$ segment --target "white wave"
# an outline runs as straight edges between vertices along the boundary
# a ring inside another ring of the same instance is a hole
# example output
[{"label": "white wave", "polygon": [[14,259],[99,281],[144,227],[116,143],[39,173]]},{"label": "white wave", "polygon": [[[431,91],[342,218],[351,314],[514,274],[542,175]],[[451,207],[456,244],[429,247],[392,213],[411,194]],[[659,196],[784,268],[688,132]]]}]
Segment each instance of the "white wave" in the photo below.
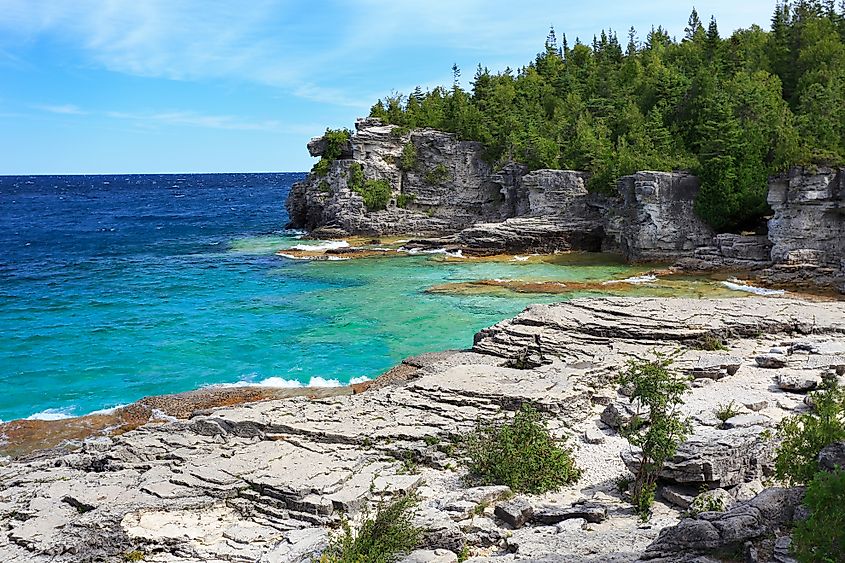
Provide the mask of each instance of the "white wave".
[{"label": "white wave", "polygon": [[314,257],[310,256],[296,256],[285,253],[279,252],[278,255],[279,256],[289,259],[294,260],[306,260],[304,261],[314,260]]},{"label": "white wave", "polygon": [[328,261],[343,261],[350,260],[350,258],[346,257],[333,256],[329,256],[325,259]]},{"label": "white wave", "polygon": [[722,281],[721,284],[729,289],[737,291],[742,291],[762,296],[782,295],[785,294],[785,290],[778,290],[756,287],[745,283],[740,280],[732,278],[730,280]]},{"label": "white wave", "polygon": [[463,258],[463,255],[462,250],[458,249],[459,250],[448,252],[446,252],[446,255],[451,257],[458,258]]},{"label": "white wave", "polygon": [[530,258],[530,256],[514,256],[513,259],[513,261],[517,261],[521,262],[528,261]]},{"label": "white wave", "polygon": [[650,274],[644,274],[646,275],[630,277],[622,280],[609,280],[602,283],[602,285],[608,285],[620,283],[639,284],[651,283],[657,281],[657,276]]},{"label": "white wave", "polygon": [[50,408],[31,415],[26,418],[26,420],[41,420],[48,421],[61,420],[71,418],[75,415],[72,414],[73,408],[71,407],[66,407],[64,408]]},{"label": "white wave", "polygon": [[117,410],[124,407],[128,407],[128,404],[119,404],[109,408],[100,409],[89,412],[88,415],[104,415],[113,414]]},{"label": "white wave", "polygon": [[290,250],[307,251],[316,252],[349,247],[349,242],[345,241],[327,241],[316,244],[300,244],[292,246]]},{"label": "white wave", "polygon": [[339,387],[369,381],[369,378],[362,376],[353,378],[346,384],[342,383],[337,379],[328,379],[318,376],[311,377],[307,384],[297,380],[286,379],[278,376],[274,376],[258,381],[247,381],[245,380],[234,383],[227,383],[211,385],[210,387],[248,387],[252,386],[293,389],[311,387]]}]

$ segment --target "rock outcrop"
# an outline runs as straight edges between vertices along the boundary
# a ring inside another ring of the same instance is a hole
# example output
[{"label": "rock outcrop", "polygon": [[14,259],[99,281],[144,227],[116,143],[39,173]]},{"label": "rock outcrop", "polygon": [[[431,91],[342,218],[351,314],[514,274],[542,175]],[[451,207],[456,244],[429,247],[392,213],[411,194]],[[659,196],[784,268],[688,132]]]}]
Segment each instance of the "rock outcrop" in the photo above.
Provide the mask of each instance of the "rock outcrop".
[{"label": "rock outcrop", "polygon": [[[12,562],[118,561],[142,554],[146,561],[308,561],[322,549],[343,515],[357,522],[365,506],[415,489],[421,499],[416,521],[427,530],[416,557],[450,559],[465,547],[476,560],[632,561],[641,556],[669,558],[767,534],[783,511],[771,502],[738,503],[723,515],[707,513],[673,531],[659,532],[678,523],[680,511],[659,502],[648,528],[643,528],[615,484],[626,472],[622,454],[629,451],[625,440],[600,422],[600,413],[610,402],[628,400],[611,382],[630,359],[681,349],[674,366],[690,374],[700,365],[739,364],[738,370],[706,385],[693,385],[682,409],[693,419],[697,430],[668,467],[663,479],[692,485],[693,497],[699,484],[723,488],[739,502],[766,471],[768,451],[759,431],[804,405],[802,395],[779,389],[772,381],[782,369],[817,372],[840,363],[830,355],[845,349],[845,303],[818,303],[752,297],[720,300],[602,298],[531,307],[520,315],[478,333],[472,350],[410,359],[400,384],[375,386],[361,394],[311,399],[272,400],[196,413],[189,420],[151,424],[113,438],[97,439],[70,453],[51,452],[0,464],[0,560]],[[552,495],[496,501],[508,492],[506,487],[471,487],[461,479],[465,466],[452,439],[527,402],[548,415],[553,433],[567,437],[583,475],[577,484]],[[755,407],[754,415],[721,428],[712,410],[728,396]],[[760,368],[753,358],[777,345],[791,351],[786,368]],[[705,335],[715,335],[728,341],[730,352],[712,353],[691,346]],[[582,438],[597,427],[605,432],[600,444]]]},{"label": "rock outcrop", "polygon": [[[479,143],[458,140],[454,135],[430,129],[407,130],[372,119],[361,119],[340,159],[332,163],[324,176],[313,174],[292,188],[287,203],[291,227],[329,230],[338,237],[345,234],[447,236],[436,243],[457,245],[477,254],[504,252],[536,252],[617,250],[633,260],[671,260],[709,242],[713,232],[693,214],[692,204],[699,185],[696,177],[681,173],[642,172],[620,179],[618,196],[609,197],[587,192],[587,173],[568,170],[529,170],[513,162],[496,171],[484,160],[484,147]],[[349,187],[350,166],[361,165],[365,179],[387,180],[393,195],[386,210],[367,212],[362,197]],[[311,155],[320,156],[326,144],[318,138],[308,144]]]},{"label": "rock outcrop", "polygon": [[619,179],[619,192],[622,198],[622,204],[609,210],[607,217],[608,233],[618,242],[618,246],[627,259],[635,261],[670,261],[690,255],[696,248],[708,243],[715,233],[694,212],[693,205],[700,186],[698,178],[690,174],[657,172],[639,172]]},{"label": "rock outcrop", "polygon": [[822,167],[817,169],[795,168],[784,174],[773,178],[769,185],[768,202],[775,214],[769,222],[769,238],[772,244],[771,256],[774,266],[764,274],[764,278],[776,283],[780,281],[791,283],[802,280],[810,284],[837,285],[845,292],[845,168],[828,168]]}]

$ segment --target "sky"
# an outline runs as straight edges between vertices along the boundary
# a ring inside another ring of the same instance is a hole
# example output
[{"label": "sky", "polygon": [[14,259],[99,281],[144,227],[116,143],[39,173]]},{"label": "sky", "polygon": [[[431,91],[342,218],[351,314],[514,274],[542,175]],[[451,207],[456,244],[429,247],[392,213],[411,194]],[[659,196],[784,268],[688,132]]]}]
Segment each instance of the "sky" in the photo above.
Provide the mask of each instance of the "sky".
[{"label": "sky", "polygon": [[460,65],[466,87],[479,63],[493,70],[522,67],[541,50],[550,26],[573,42],[576,36],[588,42],[603,29],[617,30],[621,40],[633,24],[642,39],[653,25],[662,25],[672,35],[681,36],[693,4],[705,22],[715,14],[722,34],[757,23],[767,29],[775,0],[639,1],[423,0],[231,0],[0,0],[0,174],[61,174],[301,171],[313,165],[304,144],[327,128],[353,127],[356,117],[365,116],[376,99],[391,93],[452,83],[452,63]]}]

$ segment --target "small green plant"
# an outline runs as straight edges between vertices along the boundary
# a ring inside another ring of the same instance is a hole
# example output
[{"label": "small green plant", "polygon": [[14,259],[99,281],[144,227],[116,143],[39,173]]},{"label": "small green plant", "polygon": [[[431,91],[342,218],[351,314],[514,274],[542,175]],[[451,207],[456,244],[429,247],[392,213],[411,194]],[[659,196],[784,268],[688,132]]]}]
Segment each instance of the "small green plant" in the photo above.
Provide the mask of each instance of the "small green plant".
[{"label": "small green plant", "polygon": [[708,494],[709,490],[706,485],[702,485],[699,491],[700,493],[692,502],[687,512],[687,516],[692,517],[704,512],[722,512],[726,511],[728,507],[726,499],[722,496],[718,496],[715,494]]},{"label": "small green plant", "polygon": [[575,464],[571,449],[565,446],[565,441],[552,436],[537,411],[525,404],[511,420],[480,423],[475,431],[464,440],[463,449],[469,460],[469,480],[485,485],[508,485],[513,492],[540,493],[556,490],[577,480],[581,473]]},{"label": "small green plant", "polygon": [[804,499],[804,505],[809,509],[810,517],[797,523],[792,535],[793,539],[792,548],[794,554],[800,563],[825,562],[835,563],[843,561],[845,557],[845,469],[840,468],[832,472],[818,472],[808,486]]},{"label": "small green plant", "polygon": [[414,169],[417,164],[417,150],[414,144],[410,141],[404,145],[401,156],[399,160],[399,168],[403,171],[408,171]]},{"label": "small green plant", "polygon": [[129,562],[136,562],[143,561],[145,556],[144,552],[140,550],[132,550],[124,553],[123,556],[123,560]]},{"label": "small green plant", "polygon": [[416,194],[400,194],[397,196],[396,203],[397,207],[402,208],[407,208],[408,205],[414,202],[416,198]]},{"label": "small green plant", "polygon": [[410,452],[406,452],[402,460],[402,466],[398,472],[398,473],[403,474],[417,474],[419,471],[418,463]]},{"label": "small green plant", "polygon": [[714,412],[716,418],[720,420],[723,425],[728,420],[741,413],[741,412],[735,405],[735,401],[731,400],[729,404],[722,404],[718,405]]},{"label": "small green plant", "polygon": [[776,477],[793,485],[809,483],[818,471],[817,456],[825,446],[838,441],[845,440],[845,388],[839,386],[835,378],[825,378],[819,391],[810,394],[814,407],[812,411],[785,418],[778,426],[778,433],[781,443],[776,455],[775,466]]},{"label": "small green plant", "polygon": [[396,138],[400,138],[410,133],[410,128],[403,126],[394,126],[390,131],[390,135]]},{"label": "small green plant", "polygon": [[321,180],[321,181],[318,186],[321,193],[327,194],[331,194],[332,190],[330,184],[325,180]]},{"label": "small green plant", "polygon": [[430,169],[425,172],[424,177],[425,182],[432,185],[438,185],[445,182],[451,178],[451,174],[445,165],[441,163]]},{"label": "small green plant", "polygon": [[633,480],[629,474],[624,474],[615,480],[616,487],[619,493],[623,495],[627,493]]},{"label": "small green plant", "polygon": [[720,338],[712,334],[706,334],[696,341],[694,346],[696,349],[708,351],[725,351],[729,349]]},{"label": "small green plant", "polygon": [[349,166],[347,176],[347,184],[350,189],[357,192],[363,189],[365,180],[362,166],[357,162],[352,162]]},{"label": "small green plant", "polygon": [[665,461],[675,454],[679,445],[684,441],[691,431],[689,419],[681,414],[680,407],[683,403],[682,397],[688,390],[685,380],[670,369],[672,359],[659,354],[654,361],[630,361],[626,370],[619,379],[620,385],[629,385],[632,389],[631,399],[638,411],[628,424],[619,430],[631,445],[640,448],[640,457],[632,487],[632,502],[643,520],[648,519],[654,500],[657,479]]},{"label": "small green plant", "polygon": [[423,437],[423,441],[429,446],[433,446],[439,443],[439,441],[440,441],[438,437],[433,435],[426,435]]},{"label": "small green plant", "polygon": [[469,559],[470,554],[468,545],[465,543],[461,549],[461,550],[457,555],[457,559],[458,563],[462,563]]},{"label": "small green plant", "polygon": [[330,540],[329,544],[318,560],[321,563],[389,563],[412,551],[419,543],[423,531],[413,525],[414,509],[418,501],[415,495],[405,495],[388,504],[379,503],[374,516],[364,515],[364,522],[356,533],[346,519],[341,522],[341,532]]}]

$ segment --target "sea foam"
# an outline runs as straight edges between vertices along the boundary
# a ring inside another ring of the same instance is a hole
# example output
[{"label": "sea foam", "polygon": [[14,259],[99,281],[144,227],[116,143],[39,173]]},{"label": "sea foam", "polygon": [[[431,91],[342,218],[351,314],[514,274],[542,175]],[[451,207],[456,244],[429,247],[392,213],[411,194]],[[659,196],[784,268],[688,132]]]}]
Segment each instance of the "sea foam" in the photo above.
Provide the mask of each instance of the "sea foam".
[{"label": "sea foam", "polygon": [[346,240],[342,241],[327,241],[316,244],[298,244],[290,247],[291,250],[315,252],[344,248],[347,248],[351,245]]},{"label": "sea foam", "polygon": [[781,295],[785,294],[785,290],[777,290],[758,287],[746,284],[740,280],[732,278],[730,280],[722,281],[722,285],[732,290],[746,292],[761,296],[768,296]]}]

